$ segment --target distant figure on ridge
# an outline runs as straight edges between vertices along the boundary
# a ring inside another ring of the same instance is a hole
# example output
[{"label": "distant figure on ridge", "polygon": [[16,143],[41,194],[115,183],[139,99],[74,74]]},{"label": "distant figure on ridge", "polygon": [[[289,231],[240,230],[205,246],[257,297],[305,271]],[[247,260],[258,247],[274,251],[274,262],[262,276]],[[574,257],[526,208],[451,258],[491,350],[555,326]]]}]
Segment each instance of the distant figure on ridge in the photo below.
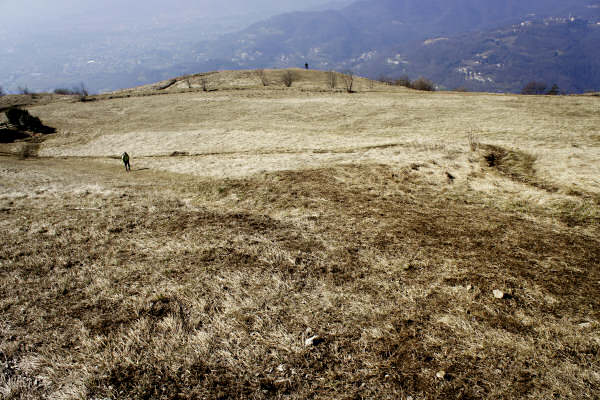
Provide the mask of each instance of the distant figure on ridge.
[{"label": "distant figure on ridge", "polygon": [[130,165],[130,161],[129,163],[130,158],[127,152],[124,152],[121,157],[125,167],[126,171],[128,172],[131,170]]},{"label": "distant figure on ridge", "polygon": [[309,68],[309,64],[307,63],[305,63],[305,69],[308,70]]}]

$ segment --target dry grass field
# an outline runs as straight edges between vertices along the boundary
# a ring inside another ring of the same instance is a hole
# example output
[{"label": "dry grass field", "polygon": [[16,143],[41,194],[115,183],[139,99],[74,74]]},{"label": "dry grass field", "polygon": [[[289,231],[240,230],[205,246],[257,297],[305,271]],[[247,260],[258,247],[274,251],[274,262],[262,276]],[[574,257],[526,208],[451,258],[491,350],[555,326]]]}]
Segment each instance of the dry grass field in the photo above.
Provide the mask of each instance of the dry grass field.
[{"label": "dry grass field", "polygon": [[[0,147],[0,233],[4,239],[0,251],[0,398],[7,399],[414,399],[600,398],[600,98],[593,96],[520,96],[467,93],[424,93],[357,80],[354,94],[328,87],[328,73],[296,70],[290,89],[281,84],[283,71],[266,71],[267,87],[253,71],[206,74],[99,96],[86,102],[62,100],[31,105],[28,110],[59,131],[40,143],[18,142]],[[118,157],[125,150],[132,156],[132,173],[125,173]]]}]

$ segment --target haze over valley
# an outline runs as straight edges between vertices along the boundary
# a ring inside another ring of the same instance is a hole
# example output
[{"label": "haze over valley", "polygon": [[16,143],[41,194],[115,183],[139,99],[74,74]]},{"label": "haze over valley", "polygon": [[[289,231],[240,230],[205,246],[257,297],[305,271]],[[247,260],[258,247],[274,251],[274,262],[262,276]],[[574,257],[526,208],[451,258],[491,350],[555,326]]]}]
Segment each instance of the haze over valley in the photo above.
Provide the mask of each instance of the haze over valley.
[{"label": "haze over valley", "polygon": [[166,3],[161,1],[79,1],[61,0],[50,3],[42,0],[30,0],[21,2],[0,2],[0,86],[9,91],[17,92],[19,87],[37,91],[49,91],[61,87],[70,88],[83,82],[92,92],[101,92],[134,86],[197,71],[198,61],[203,59],[197,51],[198,44],[204,41],[213,40],[225,33],[238,31],[256,21],[286,11],[335,7],[343,5],[345,1],[309,0],[304,2],[261,0],[251,2],[234,0],[221,1],[207,0],[198,1],[178,0]]},{"label": "haze over valley", "polygon": [[[360,75],[375,78],[384,75],[394,78],[406,75],[413,79],[424,76],[432,80],[442,89],[466,88],[472,90],[517,92],[529,81],[538,80],[557,85],[564,91],[576,93],[597,90],[600,86],[600,54],[595,44],[600,38],[600,2],[593,0],[506,2],[463,0],[444,1],[384,0],[362,2],[314,0],[299,6],[292,2],[206,2],[176,1],[168,6],[160,2],[103,2],[101,7],[88,2],[52,7],[43,2],[26,2],[18,7],[3,3],[0,7],[3,22],[0,33],[5,44],[0,50],[0,86],[15,93],[19,87],[37,91],[50,91],[58,87],[71,87],[82,82],[93,92],[102,92],[149,83],[181,75],[213,70],[232,69],[301,67],[306,63],[317,69],[351,70]],[[40,12],[26,13],[25,4]]]}]

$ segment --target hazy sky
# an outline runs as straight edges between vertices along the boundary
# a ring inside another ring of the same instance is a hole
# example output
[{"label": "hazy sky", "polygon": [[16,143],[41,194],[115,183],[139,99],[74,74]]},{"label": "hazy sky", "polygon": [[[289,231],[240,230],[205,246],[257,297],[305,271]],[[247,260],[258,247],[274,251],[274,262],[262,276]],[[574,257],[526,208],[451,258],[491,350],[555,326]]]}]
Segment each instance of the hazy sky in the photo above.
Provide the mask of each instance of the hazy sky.
[{"label": "hazy sky", "polygon": [[37,31],[43,29],[42,23],[57,23],[62,20],[67,25],[70,19],[77,18],[85,20],[104,21],[109,27],[112,23],[126,21],[141,22],[148,18],[156,17],[167,18],[171,16],[175,19],[181,15],[197,17],[222,17],[265,14],[265,17],[283,12],[319,6],[332,2],[332,0],[304,0],[300,2],[296,0],[0,0],[0,22],[6,27],[27,31]]},{"label": "hazy sky", "polygon": [[[199,60],[197,53],[200,42],[213,40],[223,34],[242,30],[251,24],[285,12],[325,8],[347,4],[353,0],[100,0],[0,0],[0,86],[13,92],[20,86],[39,91],[51,90],[61,85],[68,87],[83,81],[93,90],[110,90],[161,79],[154,70],[168,70],[171,75],[183,73],[181,65]],[[144,75],[148,70],[152,74]]]}]

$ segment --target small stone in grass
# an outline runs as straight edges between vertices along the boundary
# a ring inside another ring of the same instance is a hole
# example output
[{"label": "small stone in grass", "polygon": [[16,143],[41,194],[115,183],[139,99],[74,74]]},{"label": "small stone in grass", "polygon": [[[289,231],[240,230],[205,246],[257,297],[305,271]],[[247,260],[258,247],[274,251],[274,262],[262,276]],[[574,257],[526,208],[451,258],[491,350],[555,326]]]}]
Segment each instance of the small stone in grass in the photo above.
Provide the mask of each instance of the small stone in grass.
[{"label": "small stone in grass", "polygon": [[305,340],[305,347],[313,346],[314,345],[316,340],[318,341],[319,337],[320,336],[316,335]]},{"label": "small stone in grass", "polygon": [[444,379],[446,375],[445,371],[440,371],[436,373],[436,377],[439,379]]},{"label": "small stone in grass", "polygon": [[503,291],[497,289],[493,291],[494,297],[497,299],[503,299],[505,295]]}]

